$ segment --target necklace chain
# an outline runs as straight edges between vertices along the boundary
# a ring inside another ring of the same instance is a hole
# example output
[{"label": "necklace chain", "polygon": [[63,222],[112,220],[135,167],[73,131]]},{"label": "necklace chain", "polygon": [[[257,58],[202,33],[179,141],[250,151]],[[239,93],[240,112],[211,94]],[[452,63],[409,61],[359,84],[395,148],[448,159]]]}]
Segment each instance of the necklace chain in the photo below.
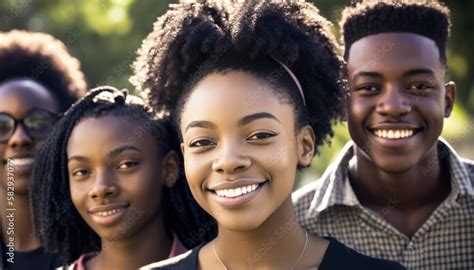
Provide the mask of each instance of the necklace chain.
[{"label": "necklace chain", "polygon": [[[299,255],[297,259],[291,268],[291,270],[293,270],[299,262],[301,259],[306,249],[308,241],[308,234],[306,230],[305,232],[305,242],[302,250]],[[216,239],[213,244],[213,247],[214,253],[219,262],[223,265],[225,270],[227,270],[229,269],[224,263],[221,259],[216,250],[216,245],[217,239]]]}]

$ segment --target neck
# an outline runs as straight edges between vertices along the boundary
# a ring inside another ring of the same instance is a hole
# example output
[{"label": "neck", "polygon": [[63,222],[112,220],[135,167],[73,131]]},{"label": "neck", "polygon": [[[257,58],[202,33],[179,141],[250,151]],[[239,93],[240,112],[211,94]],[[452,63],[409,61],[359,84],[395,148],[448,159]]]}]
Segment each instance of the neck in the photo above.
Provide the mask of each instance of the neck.
[{"label": "neck", "polygon": [[439,159],[435,146],[434,150],[423,160],[411,168],[403,172],[398,173],[394,173],[383,171],[356,149],[356,156],[350,161],[349,168],[349,175],[350,181],[355,193],[361,204],[379,214],[380,216],[406,236],[411,237],[421,228],[436,209],[445,199],[450,194],[450,176],[445,161]]},{"label": "neck", "polygon": [[299,225],[293,209],[293,205],[290,197],[288,197],[280,208],[271,216],[258,228],[254,230],[246,232],[241,232],[231,231],[219,226],[219,231],[218,236],[215,241],[217,253],[225,266],[231,269],[278,269],[276,268],[290,269],[300,255],[305,242],[305,232]]},{"label": "neck", "polygon": [[166,234],[164,224],[161,218],[156,218],[154,221],[139,230],[135,235],[119,240],[102,240],[102,246],[101,251],[98,256],[91,260],[88,265],[89,269],[137,269],[142,266],[168,258],[171,248],[173,239]]},{"label": "neck", "polygon": [[32,214],[30,209],[29,198],[28,194],[23,194],[15,193],[13,197],[7,196],[8,189],[4,186],[1,186],[0,197],[1,227],[2,239],[7,246],[13,237],[14,241],[15,251],[30,251],[40,247],[40,243],[34,234],[32,220]]},{"label": "neck", "polygon": [[356,156],[350,161],[349,168],[350,179],[358,198],[363,205],[378,207],[389,207],[407,211],[433,204],[438,204],[448,196],[450,189],[449,172],[438,157],[437,147],[435,147],[427,157],[411,168],[403,172],[398,173],[394,173],[383,171],[356,149]]}]

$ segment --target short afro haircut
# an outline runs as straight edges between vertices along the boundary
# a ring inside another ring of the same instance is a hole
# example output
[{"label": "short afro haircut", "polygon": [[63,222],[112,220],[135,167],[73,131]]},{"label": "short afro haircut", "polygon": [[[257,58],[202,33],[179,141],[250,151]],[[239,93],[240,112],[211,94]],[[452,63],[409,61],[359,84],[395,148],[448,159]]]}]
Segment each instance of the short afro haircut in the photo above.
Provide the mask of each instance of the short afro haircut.
[{"label": "short afro haircut", "polygon": [[388,0],[386,1],[359,1],[353,6],[346,7],[343,12],[340,22],[340,28],[345,46],[344,59],[348,59],[350,49],[353,43],[367,36],[383,33],[396,32],[403,32],[412,33],[424,36],[434,41],[438,47],[441,63],[446,66],[446,47],[451,25],[450,18],[450,12],[448,8],[440,2],[433,0]]},{"label": "short afro haircut", "polygon": [[64,43],[48,34],[18,30],[13,30],[8,32],[0,32],[0,84],[10,81],[19,80],[32,80],[40,84],[52,93],[59,106],[60,111],[64,111],[76,101],[80,97],[86,93],[87,87],[84,75],[80,69],[80,64],[78,60],[69,54]]},{"label": "short afro haircut", "polygon": [[[134,65],[134,75],[130,81],[146,95],[147,100],[157,111],[166,110],[171,112],[177,125],[183,107],[190,92],[199,81],[209,74],[243,70],[269,84],[279,98],[293,106],[295,110],[297,128],[310,124],[316,135],[316,145],[326,143],[333,134],[332,124],[340,119],[343,88],[341,78],[343,63],[339,47],[330,30],[331,23],[320,15],[318,10],[313,4],[303,1],[224,1],[197,1],[200,2],[174,5],[154,24],[154,29],[143,42]],[[275,59],[288,66],[298,79],[303,89],[305,104],[295,83],[289,75]]]}]

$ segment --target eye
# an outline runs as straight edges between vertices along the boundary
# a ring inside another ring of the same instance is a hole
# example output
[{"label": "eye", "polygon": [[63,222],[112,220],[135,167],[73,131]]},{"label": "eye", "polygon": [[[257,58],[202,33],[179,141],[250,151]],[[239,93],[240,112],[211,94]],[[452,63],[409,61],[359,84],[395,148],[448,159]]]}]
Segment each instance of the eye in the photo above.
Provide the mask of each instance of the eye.
[{"label": "eye", "polygon": [[259,132],[252,135],[247,139],[250,140],[262,140],[276,136],[277,134],[269,132]]},{"label": "eye", "polygon": [[378,91],[380,91],[380,89],[377,85],[369,84],[367,85],[363,85],[359,87],[356,88],[356,91],[361,91],[370,93],[374,93]]},{"label": "eye", "polygon": [[82,177],[86,176],[90,174],[90,171],[89,170],[80,168],[81,169],[76,169],[72,171],[72,176],[77,177]]},{"label": "eye", "polygon": [[117,167],[117,169],[128,169],[139,165],[139,163],[135,161],[127,160],[128,161],[124,161],[120,163]]},{"label": "eye", "polygon": [[408,90],[417,91],[417,92],[422,91],[424,91],[435,88],[430,84],[422,82],[416,82],[418,83],[413,83],[409,85]]},{"label": "eye", "polygon": [[192,141],[188,146],[193,148],[211,146],[209,145],[214,145],[216,144],[212,141],[208,139],[199,139]]}]

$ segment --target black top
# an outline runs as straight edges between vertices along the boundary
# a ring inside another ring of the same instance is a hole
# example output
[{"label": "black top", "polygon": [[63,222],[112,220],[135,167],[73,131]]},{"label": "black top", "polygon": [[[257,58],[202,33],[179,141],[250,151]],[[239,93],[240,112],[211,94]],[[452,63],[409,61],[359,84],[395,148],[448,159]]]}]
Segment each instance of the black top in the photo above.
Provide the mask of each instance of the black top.
[{"label": "black top", "polygon": [[[390,261],[369,257],[361,254],[351,249],[333,238],[327,237],[330,242],[321,264],[317,269],[320,270],[342,270],[355,269],[372,270],[402,270],[406,269],[398,263]],[[178,270],[187,270],[198,269],[198,253],[204,244],[202,244],[197,247],[187,252],[176,257],[165,260],[146,267],[144,269],[155,269]]]},{"label": "black top", "polygon": [[45,249],[41,247],[32,251],[24,252],[13,252],[13,258],[8,252],[8,248],[2,244],[1,247],[1,253],[0,270],[29,270],[33,269],[38,270],[51,270],[62,265],[60,260],[58,256],[45,252]]}]

